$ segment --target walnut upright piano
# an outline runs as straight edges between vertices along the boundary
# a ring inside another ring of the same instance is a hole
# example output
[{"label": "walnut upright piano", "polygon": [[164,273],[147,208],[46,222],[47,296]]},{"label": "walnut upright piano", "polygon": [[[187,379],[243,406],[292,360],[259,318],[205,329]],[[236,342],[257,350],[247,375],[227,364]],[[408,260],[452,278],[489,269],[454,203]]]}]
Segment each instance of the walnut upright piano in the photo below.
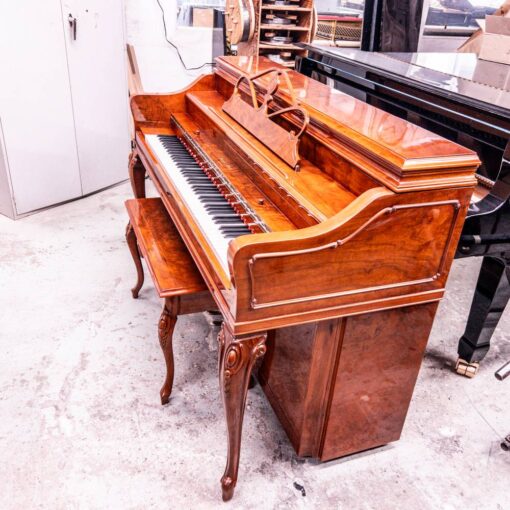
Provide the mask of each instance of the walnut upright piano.
[{"label": "walnut upright piano", "polygon": [[[223,319],[219,340],[219,375],[228,431],[227,465],[221,481],[224,501],[232,497],[237,480],[243,417],[250,374],[257,360],[261,361],[258,378],[298,454],[326,460],[384,444],[399,438],[439,299],[443,297],[445,285],[474,185],[478,160],[474,152],[292,71],[287,73],[266,59],[255,57],[219,57],[214,73],[202,77],[180,93],[136,95],[131,101],[137,139],[130,167],[135,198],[142,204],[145,196],[144,179],[148,172],[161,197],[162,208],[185,247],[188,264],[195,266]],[[147,216],[144,225],[150,229],[151,221]]]}]

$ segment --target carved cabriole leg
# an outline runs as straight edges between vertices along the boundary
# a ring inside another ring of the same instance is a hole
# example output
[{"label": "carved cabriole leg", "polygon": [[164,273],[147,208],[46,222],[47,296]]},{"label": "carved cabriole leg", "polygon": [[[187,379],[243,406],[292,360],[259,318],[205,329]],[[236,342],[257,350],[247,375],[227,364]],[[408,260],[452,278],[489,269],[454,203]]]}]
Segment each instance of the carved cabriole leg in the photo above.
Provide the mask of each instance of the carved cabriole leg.
[{"label": "carved cabriole leg", "polygon": [[136,299],[143,284],[144,280],[144,273],[139,250],[135,233],[133,228],[130,222],[129,222],[126,228],[126,240],[132,256],[134,261],[137,272],[137,281],[136,285],[132,289],[132,296]]},{"label": "carved cabriole leg", "polygon": [[133,150],[130,156],[129,163],[129,175],[134,196],[137,199],[146,197],[145,186],[145,182],[146,172],[145,168],[141,162],[136,150]]},{"label": "carved cabriole leg", "polygon": [[179,301],[178,297],[166,298],[163,310],[159,320],[158,331],[160,345],[164,355],[167,371],[165,381],[160,391],[161,405],[168,404],[172,389],[174,376],[174,365],[172,339],[174,329],[177,321]]},{"label": "carved cabriole leg", "polygon": [[224,474],[221,480],[223,501],[227,501],[232,498],[237,480],[243,419],[249,380],[254,363],[265,354],[266,333],[257,336],[237,338],[232,335],[224,323],[218,337],[219,343],[219,370],[220,390],[222,394],[228,431],[228,447],[227,462]]}]

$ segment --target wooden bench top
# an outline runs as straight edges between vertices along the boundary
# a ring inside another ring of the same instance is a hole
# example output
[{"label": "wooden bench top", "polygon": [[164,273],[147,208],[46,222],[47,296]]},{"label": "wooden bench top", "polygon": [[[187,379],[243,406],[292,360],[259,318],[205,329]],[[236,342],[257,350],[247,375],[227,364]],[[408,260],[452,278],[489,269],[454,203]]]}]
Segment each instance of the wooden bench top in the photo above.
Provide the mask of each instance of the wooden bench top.
[{"label": "wooden bench top", "polygon": [[125,205],[140,248],[153,279],[155,286],[161,298],[195,293],[208,290],[180,235],[168,214],[160,198],[128,199]]}]

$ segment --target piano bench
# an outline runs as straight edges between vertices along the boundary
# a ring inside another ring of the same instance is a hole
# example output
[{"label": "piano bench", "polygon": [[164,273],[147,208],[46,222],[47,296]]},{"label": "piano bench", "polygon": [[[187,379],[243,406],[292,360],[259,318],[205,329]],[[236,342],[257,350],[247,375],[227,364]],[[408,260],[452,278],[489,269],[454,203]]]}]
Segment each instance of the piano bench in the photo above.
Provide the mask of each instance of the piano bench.
[{"label": "piano bench", "polygon": [[132,291],[133,298],[137,298],[144,281],[144,274],[141,257],[144,258],[159,296],[165,300],[158,327],[159,339],[167,367],[166,379],[160,392],[162,405],[168,403],[173,384],[174,368],[172,345],[172,336],[177,319],[179,315],[209,311],[216,311],[217,307],[201,275],[164,206],[160,198],[128,199],[125,204],[129,217],[126,233],[126,239],[137,270],[137,282]]},{"label": "piano bench", "polygon": [[[208,290],[196,266],[160,198],[128,199],[125,204],[127,209],[130,221],[127,234],[128,244],[134,238],[145,260],[160,298],[192,294]],[[133,297],[136,298],[143,282],[139,282],[132,291]],[[129,244],[131,250],[132,244]]]}]

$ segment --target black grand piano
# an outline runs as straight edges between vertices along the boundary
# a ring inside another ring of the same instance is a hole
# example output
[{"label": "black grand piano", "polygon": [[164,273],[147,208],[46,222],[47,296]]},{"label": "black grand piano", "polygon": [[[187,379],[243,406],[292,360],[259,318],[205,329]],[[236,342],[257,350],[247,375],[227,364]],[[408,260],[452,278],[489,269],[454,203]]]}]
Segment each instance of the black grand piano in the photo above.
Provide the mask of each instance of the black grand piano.
[{"label": "black grand piano", "polygon": [[457,257],[484,256],[465,332],[459,341],[456,371],[471,378],[476,374],[480,362],[489,350],[491,337],[510,298],[510,66],[479,60],[474,54],[458,53],[373,53],[352,49],[307,45],[308,55],[297,59],[296,66],[298,71],[332,87],[412,122],[477,151],[482,163],[477,175],[479,184],[474,194],[457,251]]}]

